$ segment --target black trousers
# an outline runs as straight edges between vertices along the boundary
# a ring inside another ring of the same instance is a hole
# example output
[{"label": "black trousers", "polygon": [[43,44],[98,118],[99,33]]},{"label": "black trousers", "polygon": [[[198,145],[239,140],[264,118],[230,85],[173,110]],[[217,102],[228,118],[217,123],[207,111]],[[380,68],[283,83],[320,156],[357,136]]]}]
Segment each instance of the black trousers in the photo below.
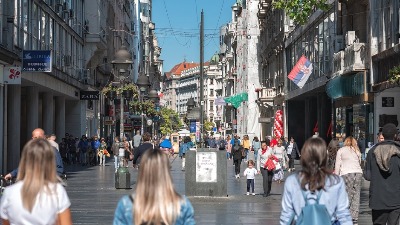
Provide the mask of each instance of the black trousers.
[{"label": "black trousers", "polygon": [[241,159],[237,160],[238,159],[234,159],[235,171],[235,175],[241,174],[240,173],[240,169]]},{"label": "black trousers", "polygon": [[291,154],[288,154],[289,162],[289,169],[295,168],[294,167],[294,158],[292,158]]},{"label": "black trousers", "polygon": [[400,213],[400,209],[395,209],[391,210],[372,210],[372,219],[373,225],[398,225],[399,223]]},{"label": "black trousers", "polygon": [[268,171],[268,170],[264,168],[260,168],[261,173],[263,178],[263,186],[264,194],[265,194],[269,195],[271,190],[273,174],[273,171]]},{"label": "black trousers", "polygon": [[247,179],[247,192],[250,192],[250,186],[253,194],[254,192],[254,179]]}]

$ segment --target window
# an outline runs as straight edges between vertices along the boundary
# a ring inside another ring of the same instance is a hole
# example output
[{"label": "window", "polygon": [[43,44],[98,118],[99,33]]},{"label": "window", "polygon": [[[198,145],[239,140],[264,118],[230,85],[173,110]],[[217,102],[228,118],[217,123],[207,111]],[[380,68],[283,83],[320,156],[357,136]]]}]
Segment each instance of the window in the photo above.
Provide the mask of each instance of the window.
[{"label": "window", "polygon": [[210,96],[214,96],[214,90],[212,89],[210,89]]},{"label": "window", "polygon": [[213,112],[214,110],[214,106],[213,101],[210,101],[210,111]]},{"label": "window", "polygon": [[214,82],[214,79],[212,77],[210,80],[210,81],[211,86]]}]

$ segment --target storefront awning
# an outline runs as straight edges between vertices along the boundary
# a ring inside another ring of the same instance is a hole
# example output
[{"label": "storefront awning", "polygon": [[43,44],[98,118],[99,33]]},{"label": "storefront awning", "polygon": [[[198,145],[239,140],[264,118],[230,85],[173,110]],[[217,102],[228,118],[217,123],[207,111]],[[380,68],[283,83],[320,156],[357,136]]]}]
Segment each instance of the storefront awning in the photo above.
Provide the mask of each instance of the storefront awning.
[{"label": "storefront awning", "polygon": [[326,92],[329,97],[333,99],[337,99],[343,97],[350,97],[360,95],[364,93],[364,72],[360,72],[353,75],[339,76],[334,78],[327,83],[326,88]]}]

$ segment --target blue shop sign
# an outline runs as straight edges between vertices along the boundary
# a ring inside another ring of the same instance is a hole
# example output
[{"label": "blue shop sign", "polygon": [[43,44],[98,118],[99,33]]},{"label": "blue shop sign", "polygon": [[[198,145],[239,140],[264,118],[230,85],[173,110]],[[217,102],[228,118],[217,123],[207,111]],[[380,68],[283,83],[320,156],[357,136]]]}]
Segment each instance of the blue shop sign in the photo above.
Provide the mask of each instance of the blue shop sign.
[{"label": "blue shop sign", "polygon": [[31,72],[51,72],[52,70],[52,57],[51,50],[23,50],[22,69],[22,71]]},{"label": "blue shop sign", "polygon": [[190,121],[190,133],[196,133],[196,121]]}]

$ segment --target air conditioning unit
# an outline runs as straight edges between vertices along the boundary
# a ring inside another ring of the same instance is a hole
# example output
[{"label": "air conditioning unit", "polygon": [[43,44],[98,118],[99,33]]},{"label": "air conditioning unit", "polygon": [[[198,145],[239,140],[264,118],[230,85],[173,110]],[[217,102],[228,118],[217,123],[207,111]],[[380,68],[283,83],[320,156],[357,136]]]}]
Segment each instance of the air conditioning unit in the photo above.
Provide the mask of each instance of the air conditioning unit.
[{"label": "air conditioning unit", "polygon": [[334,51],[337,52],[338,52],[344,49],[344,43],[343,45],[344,40],[343,39],[343,35],[336,35],[334,45]]},{"label": "air conditioning unit", "polygon": [[352,44],[355,43],[357,37],[356,36],[355,31],[349,31],[346,33],[345,40],[346,46],[354,45]]},{"label": "air conditioning unit", "polygon": [[71,66],[71,55],[64,55],[64,66],[68,66],[66,67]]},{"label": "air conditioning unit", "polygon": [[62,6],[63,4],[63,0],[54,0],[55,6]]},{"label": "air conditioning unit", "polygon": [[90,70],[88,69],[82,69],[80,72],[79,76],[79,80],[83,83],[85,84],[89,84],[90,80]]}]

